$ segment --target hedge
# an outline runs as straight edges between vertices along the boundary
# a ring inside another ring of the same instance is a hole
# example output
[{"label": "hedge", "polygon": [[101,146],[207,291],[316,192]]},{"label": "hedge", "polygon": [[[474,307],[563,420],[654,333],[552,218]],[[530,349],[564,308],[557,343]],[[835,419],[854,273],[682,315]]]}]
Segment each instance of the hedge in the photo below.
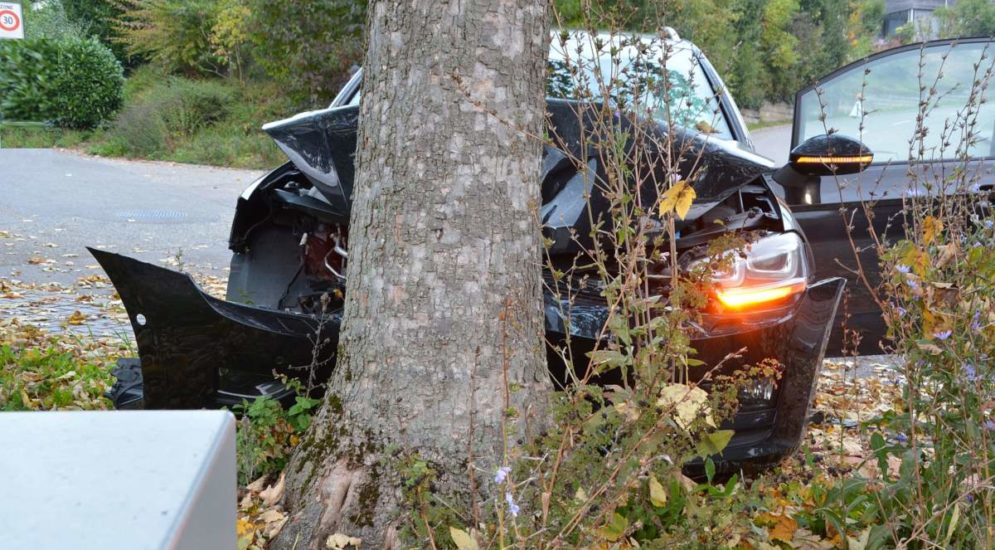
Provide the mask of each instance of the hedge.
[{"label": "hedge", "polygon": [[95,39],[59,39],[38,38],[25,40],[0,42],[0,115],[7,120],[50,122],[69,128],[92,128],[107,119],[122,105],[124,80],[122,67],[111,51]]}]

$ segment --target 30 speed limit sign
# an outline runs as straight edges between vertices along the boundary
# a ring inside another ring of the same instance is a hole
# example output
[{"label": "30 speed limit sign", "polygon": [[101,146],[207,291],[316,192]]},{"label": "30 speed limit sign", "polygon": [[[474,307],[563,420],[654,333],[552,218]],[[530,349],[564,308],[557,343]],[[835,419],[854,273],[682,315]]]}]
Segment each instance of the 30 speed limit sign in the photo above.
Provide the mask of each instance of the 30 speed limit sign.
[{"label": "30 speed limit sign", "polygon": [[24,33],[23,18],[21,5],[17,3],[8,3],[0,2],[0,39],[24,39]]}]

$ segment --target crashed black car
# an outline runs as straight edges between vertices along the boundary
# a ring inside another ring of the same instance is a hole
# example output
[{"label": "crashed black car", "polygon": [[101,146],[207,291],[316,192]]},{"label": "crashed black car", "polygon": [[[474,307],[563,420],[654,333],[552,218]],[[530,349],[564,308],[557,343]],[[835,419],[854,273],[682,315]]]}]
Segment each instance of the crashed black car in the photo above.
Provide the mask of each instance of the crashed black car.
[{"label": "crashed black car", "polygon": [[[195,408],[237,404],[263,395],[286,399],[292,392],[273,378],[273,371],[300,377],[313,370],[320,379],[334,367],[348,254],[350,198],[353,185],[361,72],[355,74],[327,109],[306,113],[264,126],[290,161],[251,184],[239,197],[228,244],[233,253],[226,301],[201,292],[190,276],[112,253],[91,250],[119,292],[132,322],[140,358],[123,362],[112,397],[119,408]],[[718,365],[730,352],[748,349],[740,359],[723,363],[726,372],[773,357],[785,367],[780,381],[758,380],[740,394],[740,409],[729,427],[737,432],[722,457],[729,462],[774,460],[794,450],[800,442],[832,324],[846,283],[840,277],[817,281],[807,238],[785,203],[772,191],[775,168],[768,159],[754,154],[743,119],[716,72],[695,46],[674,36],[666,41],[672,49],[665,72],[685,75],[700,109],[669,130],[676,140],[694,147],[702,164],[693,183],[698,198],[678,228],[678,250],[683,253],[728,231],[751,230],[763,235],[735,265],[737,277],[721,298],[726,310],[706,317],[693,343],[705,365]],[[558,147],[547,146],[542,166],[543,232],[552,240],[551,257],[573,258],[579,245],[569,235],[589,232],[587,209],[601,208],[597,190],[590,189],[569,156],[586,155],[578,146],[581,125],[569,87],[554,78],[565,53],[554,48],[550,56],[549,127]],[[573,298],[569,322],[565,322],[560,296],[545,294],[546,330],[551,342],[563,342],[568,329],[578,357],[593,347],[608,312],[604,298],[594,289]],[[825,173],[829,161],[838,172],[861,170],[870,155],[860,144],[846,138],[818,136],[797,147],[792,162],[778,171],[784,181]],[[548,354],[552,372],[564,368],[555,353]],[[579,33],[571,41],[591,39]]]}]

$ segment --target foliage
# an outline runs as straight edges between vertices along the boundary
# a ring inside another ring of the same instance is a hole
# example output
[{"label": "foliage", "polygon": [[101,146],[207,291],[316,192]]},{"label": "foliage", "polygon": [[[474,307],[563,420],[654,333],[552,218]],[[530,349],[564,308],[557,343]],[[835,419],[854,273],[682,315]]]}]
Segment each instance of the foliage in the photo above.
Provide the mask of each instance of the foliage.
[{"label": "foliage", "polygon": [[72,128],[91,128],[99,124],[117,110],[122,100],[123,73],[120,65],[109,50],[95,39],[67,39],[59,40],[43,38],[19,41],[4,41],[0,46],[0,110],[7,119],[35,121],[52,121],[61,126]]},{"label": "foliage", "polygon": [[152,67],[137,70],[130,79],[126,91],[128,103],[105,132],[92,138],[91,152],[104,155],[149,158],[194,163],[258,168],[270,168],[283,160],[282,153],[259,128],[264,121],[284,117],[291,107],[272,85],[241,85],[217,80],[197,80],[166,76]]},{"label": "foliage", "polygon": [[280,402],[268,397],[259,398],[251,403],[245,402],[235,410],[243,416],[238,424],[237,439],[237,451],[239,483],[245,484],[259,477],[279,472],[284,468],[292,450],[299,444],[301,437],[310,424],[312,415],[320,401],[297,394],[294,405],[285,410]]},{"label": "foliage", "polygon": [[224,65],[222,58],[216,54],[211,42],[212,29],[217,18],[219,4],[214,0],[114,0],[114,7],[120,14],[113,29],[119,42],[124,44],[129,55],[147,58],[168,71],[189,75],[218,73]]},{"label": "foliage", "polygon": [[365,51],[363,33],[366,17],[366,0],[323,0],[308,2],[273,2],[266,0],[243,0],[253,15],[248,26],[253,58],[271,78],[296,99],[314,104],[327,104],[347,77],[352,66],[359,64]]},{"label": "foliage", "polygon": [[239,80],[243,79],[248,52],[249,27],[251,23],[251,8],[241,0],[219,0],[217,12],[217,18],[210,35],[210,42],[216,55],[227,63],[230,74],[236,76]]},{"label": "foliage", "polygon": [[[701,48],[724,78],[737,102],[744,107],[757,108],[765,101],[789,101],[796,90],[844,63],[869,54],[877,46],[884,7],[883,0],[674,0],[657,3],[640,0],[625,0],[596,4],[575,0],[556,0],[560,24],[576,27],[593,23],[595,28],[616,28],[653,33],[663,25],[674,27],[682,38],[692,41]],[[802,51],[798,44],[819,44],[817,49]]]},{"label": "foliage", "polygon": [[0,148],[50,148],[54,147],[71,148],[81,146],[93,133],[85,130],[72,130],[62,129],[43,124],[37,125],[28,125],[6,124],[0,123]]},{"label": "foliage", "polygon": [[995,6],[986,0],[959,0],[951,6],[937,9],[935,16],[940,20],[941,32],[943,36],[973,37],[978,36],[988,37],[995,36]]},{"label": "foliage", "polygon": [[38,4],[26,4],[24,11],[25,22],[24,27],[26,38],[71,39],[85,38],[89,34],[87,25],[78,22],[69,16],[59,0],[53,0]]},{"label": "foliage", "polygon": [[[124,65],[130,66],[138,60],[128,56],[123,44],[119,40],[114,28],[114,22],[120,15],[120,9],[114,0],[60,0],[65,14],[72,23],[80,28],[83,33],[94,37],[109,48]],[[53,2],[46,1],[46,7]]]},{"label": "foliage", "polygon": [[169,141],[175,137],[189,136],[201,129],[211,125],[224,117],[233,96],[232,89],[219,82],[209,81],[195,81],[170,76],[162,83],[140,94],[122,110],[107,132],[108,140],[119,144],[125,153],[149,156],[172,145]]},{"label": "foliage", "polygon": [[109,408],[109,401],[102,395],[111,385],[109,372],[104,362],[84,361],[69,352],[57,350],[51,347],[15,348],[9,345],[0,345],[0,411],[53,410],[101,410]]}]

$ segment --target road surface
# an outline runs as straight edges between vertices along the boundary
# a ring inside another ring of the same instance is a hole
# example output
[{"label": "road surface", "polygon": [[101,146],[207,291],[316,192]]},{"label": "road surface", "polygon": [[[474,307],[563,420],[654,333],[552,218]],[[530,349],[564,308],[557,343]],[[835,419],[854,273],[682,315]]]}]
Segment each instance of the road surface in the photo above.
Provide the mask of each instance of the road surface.
[{"label": "road surface", "polygon": [[792,128],[790,123],[782,125],[772,126],[755,130],[751,132],[751,137],[753,141],[756,152],[773,160],[776,164],[781,165],[787,163],[790,150],[791,132]]},{"label": "road surface", "polygon": [[0,149],[0,276],[40,283],[56,282],[68,284],[83,276],[102,272],[94,268],[95,262],[83,247],[89,246],[122,253],[155,263],[175,265],[178,258],[189,270],[211,275],[225,276],[230,255],[227,249],[228,231],[239,193],[262,172],[166,163],[97,158],[66,151],[45,149]]}]

